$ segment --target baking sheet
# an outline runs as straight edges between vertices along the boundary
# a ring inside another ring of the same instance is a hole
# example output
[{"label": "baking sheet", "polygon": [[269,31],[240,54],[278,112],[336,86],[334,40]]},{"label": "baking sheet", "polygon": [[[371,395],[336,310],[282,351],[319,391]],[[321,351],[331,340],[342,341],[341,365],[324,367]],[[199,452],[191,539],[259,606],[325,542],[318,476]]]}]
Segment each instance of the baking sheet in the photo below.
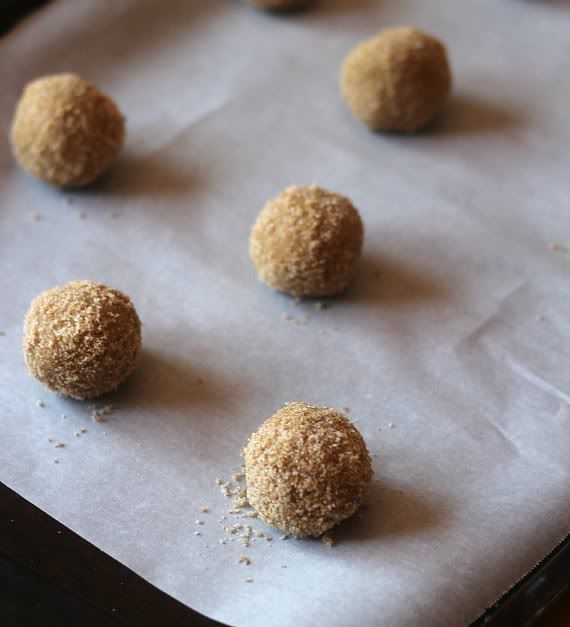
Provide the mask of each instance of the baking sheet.
[{"label": "baking sheet", "polygon": [[[202,613],[235,625],[351,625],[452,625],[471,621],[570,531],[569,462],[570,254],[570,206],[568,186],[570,7],[564,2],[380,2],[325,0],[313,11],[293,17],[270,17],[228,0],[160,3],[123,0],[108,4],[70,0],[53,3],[0,41],[0,126],[0,402],[0,480],[160,588]],[[291,399],[349,408],[373,455],[375,478],[366,510],[337,530],[333,549],[316,540],[256,540],[246,549],[222,529],[231,504],[214,482],[237,468],[247,436],[277,408]],[[39,291],[77,277],[102,281],[130,293],[143,322],[144,357],[140,370],[117,392],[96,403],[77,403],[47,392],[27,375],[21,356],[21,325],[29,302]],[[257,282],[246,251],[249,229],[265,200],[287,185],[314,182],[350,196],[367,225],[364,256],[352,288],[325,311],[274,293]],[[27,79],[69,69],[89,78],[115,97],[128,119],[128,142],[121,159],[100,184],[82,192],[60,193],[28,178],[11,160],[7,134],[15,101]],[[344,54],[360,39],[397,24],[413,24],[438,34],[449,46],[455,78],[455,96],[434,130],[414,137],[370,135],[349,116],[337,93],[337,72]],[[92,407],[114,406],[105,423],[91,422]],[[253,559],[250,566],[236,563],[242,554]],[[57,450],[47,439],[66,443]]]}]

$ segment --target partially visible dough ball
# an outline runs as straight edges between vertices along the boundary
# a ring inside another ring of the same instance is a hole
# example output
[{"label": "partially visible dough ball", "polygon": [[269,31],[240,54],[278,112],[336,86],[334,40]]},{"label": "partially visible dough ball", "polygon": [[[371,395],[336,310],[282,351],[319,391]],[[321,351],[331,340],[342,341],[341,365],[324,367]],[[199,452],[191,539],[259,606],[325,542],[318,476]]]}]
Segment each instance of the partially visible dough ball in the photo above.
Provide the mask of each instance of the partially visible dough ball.
[{"label": "partially visible dough ball", "polygon": [[348,198],[316,186],[288,187],[277,197],[267,202],[258,217],[250,236],[250,255],[260,279],[272,288],[296,296],[331,296],[342,292],[349,284],[362,249],[364,230],[360,215]]},{"label": "partially visible dough ball", "polygon": [[249,4],[258,9],[278,11],[287,11],[300,9],[305,7],[310,4],[312,0],[247,0]]},{"label": "partially visible dough ball", "polygon": [[94,181],[108,168],[118,155],[123,144],[125,133],[125,122],[123,116],[111,98],[99,91],[96,87],[74,74],[57,74],[34,80],[27,85],[16,107],[11,133],[13,152],[20,165],[33,176],[56,186],[67,188],[81,187]]},{"label": "partially visible dough ball", "polygon": [[141,324],[135,308],[129,298],[118,290],[90,281],[73,281],[43,292],[32,302],[25,319],[23,349],[26,362],[30,373],[50,389],[70,397],[82,400],[99,396],[116,388],[128,377],[138,364],[141,350]]},{"label": "partially visible dough ball", "polygon": [[441,109],[451,90],[451,74],[445,47],[438,39],[412,28],[396,28],[387,30],[355,47],[346,58],[341,70],[341,91],[348,106],[356,117],[374,131],[391,131],[414,132],[426,127]]},{"label": "partially visible dough ball", "polygon": [[333,409],[296,402],[286,405],[265,422],[250,438],[244,452],[248,500],[268,525],[297,536],[318,536],[353,514],[360,506],[367,493],[372,476],[371,461],[365,442],[356,427],[343,415]]}]

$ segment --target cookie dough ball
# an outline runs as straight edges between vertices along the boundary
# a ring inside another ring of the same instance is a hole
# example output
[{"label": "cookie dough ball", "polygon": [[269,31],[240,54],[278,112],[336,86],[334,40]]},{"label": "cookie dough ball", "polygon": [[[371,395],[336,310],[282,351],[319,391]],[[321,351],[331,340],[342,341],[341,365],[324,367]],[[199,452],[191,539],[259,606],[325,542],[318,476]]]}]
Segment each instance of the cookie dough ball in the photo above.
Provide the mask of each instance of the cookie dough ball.
[{"label": "cookie dough ball", "polygon": [[141,324],[135,309],[129,298],[118,290],[90,281],[73,281],[41,293],[32,303],[25,319],[23,349],[26,362],[30,373],[50,389],[70,397],[82,400],[99,396],[116,388],[137,367],[141,349]]},{"label": "cookie dough ball", "polygon": [[372,475],[371,460],[362,436],[350,421],[336,410],[295,402],[286,405],[265,422],[250,438],[244,452],[248,500],[268,525],[296,536],[318,536],[354,513],[360,506],[368,490]]},{"label": "cookie dough ball", "polygon": [[249,4],[258,9],[274,11],[291,11],[303,8],[310,4],[310,0],[248,0]]},{"label": "cookie dough ball", "polygon": [[17,105],[12,125],[11,138],[14,155],[21,166],[33,176],[56,186],[67,188],[79,187],[91,183],[103,173],[116,158],[123,144],[125,132],[125,120],[113,101],[91,84],[74,74],[57,74],[34,80],[27,85]]},{"label": "cookie dough ball", "polygon": [[436,38],[411,28],[386,29],[377,36],[362,43],[352,50],[345,60],[341,72],[341,91],[348,106],[356,117],[374,131],[393,131],[412,132],[420,130],[430,123],[442,107],[451,90],[451,74],[444,45]]},{"label": "cookie dough ball", "polygon": [[297,296],[330,296],[342,292],[347,286],[353,274],[355,264],[361,252],[364,228],[359,214],[348,198],[313,185],[289,188],[267,203],[260,213],[251,233],[249,249],[251,257],[260,279],[272,288]]}]

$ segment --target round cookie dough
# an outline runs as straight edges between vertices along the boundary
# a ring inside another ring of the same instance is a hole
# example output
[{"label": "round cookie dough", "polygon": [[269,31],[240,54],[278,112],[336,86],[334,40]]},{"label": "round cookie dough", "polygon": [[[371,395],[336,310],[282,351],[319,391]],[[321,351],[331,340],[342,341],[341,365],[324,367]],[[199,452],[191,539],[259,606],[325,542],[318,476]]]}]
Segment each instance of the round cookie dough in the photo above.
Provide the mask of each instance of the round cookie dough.
[{"label": "round cookie dough", "polygon": [[90,281],[73,281],[44,292],[34,299],[27,313],[24,326],[23,350],[26,363],[31,374],[50,389],[70,397],[81,400],[99,396],[116,388],[128,377],[138,364],[141,350],[141,324],[135,308],[128,297],[118,290]]},{"label": "round cookie dough", "polygon": [[352,113],[373,131],[390,131],[415,132],[427,126],[441,109],[451,90],[451,74],[445,47],[438,39],[412,28],[396,28],[387,30],[355,47],[346,58],[342,66],[340,82],[343,96]]},{"label": "round cookie dough", "polygon": [[123,144],[125,133],[125,119],[114,102],[90,83],[71,73],[47,76],[28,83],[16,107],[11,132],[11,140],[14,155],[22,168],[35,177],[53,185],[65,188],[81,187],[94,181],[108,168],[118,155]]},{"label": "round cookie dough", "polygon": [[348,198],[316,186],[288,187],[275,198],[267,202],[261,211],[251,233],[249,247],[250,255],[260,279],[274,289],[296,296],[309,296],[316,297],[336,295],[344,290],[349,283],[362,249],[364,230],[360,215]]},{"label": "round cookie dough", "polygon": [[247,0],[249,4],[258,9],[274,11],[291,11],[303,8],[310,4],[311,0]]},{"label": "round cookie dough", "polygon": [[347,418],[336,410],[295,402],[286,405],[265,422],[251,437],[243,452],[244,456],[248,500],[266,524],[296,536],[319,536],[353,514],[358,509],[367,493],[372,476],[371,459],[361,434]]}]

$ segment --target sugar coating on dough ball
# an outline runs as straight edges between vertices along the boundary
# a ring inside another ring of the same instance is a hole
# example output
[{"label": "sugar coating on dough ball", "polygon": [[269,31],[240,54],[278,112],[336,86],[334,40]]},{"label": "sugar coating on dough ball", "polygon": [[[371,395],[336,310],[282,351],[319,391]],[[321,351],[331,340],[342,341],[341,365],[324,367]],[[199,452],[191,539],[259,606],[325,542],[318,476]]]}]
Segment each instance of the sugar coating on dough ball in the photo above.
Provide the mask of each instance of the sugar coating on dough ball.
[{"label": "sugar coating on dough ball", "polygon": [[311,3],[311,0],[247,0],[249,4],[258,9],[274,11],[290,11],[300,9],[305,7]]},{"label": "sugar coating on dough ball", "polygon": [[331,296],[342,292],[348,285],[353,275],[356,262],[361,253],[364,230],[360,215],[348,198],[316,186],[288,187],[275,198],[267,202],[261,211],[251,233],[249,249],[251,257],[260,279],[272,288],[296,296]]},{"label": "sugar coating on dough ball", "polygon": [[34,80],[26,86],[16,107],[11,132],[13,153],[23,169],[35,177],[53,185],[66,188],[81,187],[94,181],[106,170],[117,157],[124,142],[125,130],[124,118],[114,102],[93,85],[74,74],[67,73],[48,76]]},{"label": "sugar coating on dough ball", "polygon": [[265,422],[251,437],[243,452],[244,456],[248,500],[266,524],[296,536],[318,536],[350,516],[358,509],[367,493],[372,476],[371,459],[361,434],[347,418],[336,410],[295,402],[286,405]]},{"label": "sugar coating on dough ball", "polygon": [[451,74],[445,47],[438,39],[412,28],[398,28],[386,30],[355,47],[346,58],[342,66],[340,82],[343,96],[348,106],[355,116],[374,131],[390,131],[413,132],[426,127],[441,109],[451,90]]},{"label": "sugar coating on dough ball", "polygon": [[30,373],[50,389],[70,397],[82,400],[99,396],[116,388],[128,377],[138,364],[141,350],[141,322],[129,297],[118,290],[90,281],[73,281],[41,293],[32,303],[25,318],[23,348],[25,359]]}]

